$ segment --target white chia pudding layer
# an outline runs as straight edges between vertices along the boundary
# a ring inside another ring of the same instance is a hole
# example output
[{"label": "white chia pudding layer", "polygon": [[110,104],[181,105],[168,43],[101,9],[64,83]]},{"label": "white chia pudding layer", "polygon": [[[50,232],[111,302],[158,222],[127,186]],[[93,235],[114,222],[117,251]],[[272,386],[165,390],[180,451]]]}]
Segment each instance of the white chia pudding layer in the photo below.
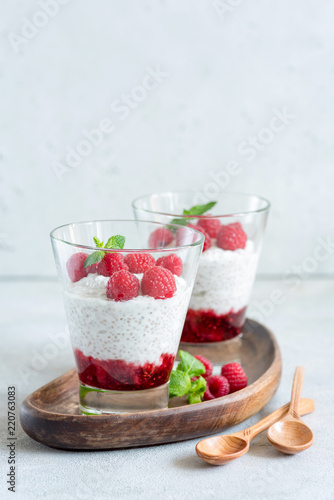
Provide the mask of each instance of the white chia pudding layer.
[{"label": "white chia pudding layer", "polygon": [[[174,275],[177,290],[172,298],[164,299],[156,299],[152,297],[140,295],[132,300],[121,302],[108,299],[106,295],[106,288],[109,278],[95,274],[90,274],[76,283],[71,284],[68,290],[64,292],[64,299],[73,349],[79,349],[86,356],[90,356],[102,360],[114,359],[141,365],[147,363],[159,363],[160,356],[164,353],[175,355],[177,350],[190,296],[190,289],[183,278]],[[141,280],[142,274],[135,275]]]},{"label": "white chia pudding layer", "polygon": [[224,315],[230,312],[237,312],[248,305],[256,273],[259,253],[254,251],[254,245],[252,241],[247,241],[245,249],[238,249],[234,251],[224,250],[216,246],[215,240],[212,240],[212,247],[201,254],[197,275],[190,302],[189,308],[195,310],[213,310],[216,315]]}]

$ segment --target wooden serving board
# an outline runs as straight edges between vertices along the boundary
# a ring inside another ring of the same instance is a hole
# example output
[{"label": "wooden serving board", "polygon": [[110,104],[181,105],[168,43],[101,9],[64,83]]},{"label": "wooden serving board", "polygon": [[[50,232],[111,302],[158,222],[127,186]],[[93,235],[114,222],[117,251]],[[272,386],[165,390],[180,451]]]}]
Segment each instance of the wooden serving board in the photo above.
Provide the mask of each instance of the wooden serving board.
[{"label": "wooden serving board", "polygon": [[34,440],[52,447],[70,450],[101,450],[169,443],[213,434],[240,423],[258,412],[271,400],[279,385],[282,365],[280,350],[273,334],[261,324],[247,319],[241,344],[240,359],[249,379],[249,385],[244,389],[221,398],[192,405],[187,404],[178,398],[173,398],[168,409],[131,414],[129,413],[91,416],[81,415],[79,411],[78,388],[78,377],[74,368],[28,396],[21,405],[20,418],[23,429]]}]

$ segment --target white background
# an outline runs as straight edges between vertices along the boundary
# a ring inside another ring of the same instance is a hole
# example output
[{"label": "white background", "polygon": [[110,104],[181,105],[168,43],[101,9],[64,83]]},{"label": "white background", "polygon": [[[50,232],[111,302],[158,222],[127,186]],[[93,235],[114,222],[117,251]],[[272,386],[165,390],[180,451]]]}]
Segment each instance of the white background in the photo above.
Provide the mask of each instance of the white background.
[{"label": "white background", "polygon": [[[140,194],[185,188],[210,190],[214,172],[223,176],[229,162],[238,161],[241,173],[232,177],[225,187],[230,190],[256,193],[269,198],[272,206],[260,268],[262,274],[281,274],[291,270],[293,265],[302,265],[303,278],[315,273],[328,274],[334,272],[332,255],[320,262],[304,260],[312,257],[320,238],[327,239],[333,233],[334,195],[332,96],[334,85],[333,32],[334,4],[329,0],[282,0],[278,2],[229,0],[218,2],[202,0],[96,0],[62,0],[63,5],[55,4],[53,16],[41,13],[43,0],[1,0],[0,15],[1,41],[0,68],[0,270],[2,275],[50,276],[56,273],[48,234],[51,229],[67,222],[100,218],[132,218],[131,200]],[[85,137],[82,131],[95,129],[104,118],[112,120],[114,128],[78,165],[57,176],[55,166],[57,161],[65,164],[67,148],[76,148]],[[132,100],[135,106],[122,121],[121,113],[112,111],[111,104],[125,94],[135,95],[149,70],[158,68],[165,74],[162,81],[139,102]],[[281,130],[271,134],[263,131],[271,122],[276,110],[286,111],[290,118]],[[258,134],[268,140],[255,155],[245,154],[243,143]]]}]

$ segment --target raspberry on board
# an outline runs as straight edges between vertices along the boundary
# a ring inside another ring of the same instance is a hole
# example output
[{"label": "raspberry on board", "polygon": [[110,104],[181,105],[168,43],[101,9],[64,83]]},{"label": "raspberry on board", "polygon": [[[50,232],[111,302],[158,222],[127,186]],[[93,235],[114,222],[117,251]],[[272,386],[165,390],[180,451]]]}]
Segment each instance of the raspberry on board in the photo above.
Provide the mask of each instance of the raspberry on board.
[{"label": "raspberry on board", "polygon": [[163,267],[169,270],[174,274],[178,276],[181,276],[183,268],[183,264],[181,258],[175,254],[170,254],[162,257],[157,260],[156,265],[159,266]]},{"label": "raspberry on board", "polygon": [[230,250],[232,251],[245,248],[247,240],[247,236],[243,229],[241,224],[238,222],[226,225],[222,225],[222,226],[217,236],[217,246],[225,250]]},{"label": "raspberry on board", "polygon": [[97,267],[97,273],[104,276],[109,277],[113,275],[113,273],[123,269],[128,271],[128,266],[125,264],[124,259],[122,254],[117,252],[108,252],[98,264]]},{"label": "raspberry on board", "polygon": [[212,362],[203,356],[199,355],[195,355],[195,358],[199,360],[204,366],[206,370],[206,371],[203,375],[202,373],[202,377],[207,378],[211,376],[212,374],[213,369],[213,365]]},{"label": "raspberry on board", "polygon": [[129,271],[136,274],[143,273],[150,268],[155,266],[155,259],[151,254],[142,252],[143,253],[131,253],[126,255],[124,259],[124,263],[128,266]]},{"label": "raspberry on board", "polygon": [[246,387],[248,383],[248,379],[246,374],[243,369],[239,363],[233,362],[235,363],[229,363],[223,366],[221,370],[221,375],[225,377],[228,381],[230,386],[230,393],[232,393],[242,389]]},{"label": "raspberry on board", "polygon": [[147,295],[155,298],[156,299],[164,299],[171,298],[175,293],[177,289],[174,276],[169,270],[159,266],[160,267],[154,267],[145,272],[142,279],[141,286],[142,291],[143,295]]},{"label": "raspberry on board", "polygon": [[207,386],[206,390],[204,394],[204,400],[211,400],[217,398],[222,397],[228,394],[230,390],[228,380],[223,376],[215,375],[207,378]]},{"label": "raspberry on board", "polygon": [[138,278],[133,274],[126,270],[121,270],[115,272],[110,278],[107,284],[106,293],[107,297],[116,301],[127,301],[132,299],[138,296],[140,286]]}]

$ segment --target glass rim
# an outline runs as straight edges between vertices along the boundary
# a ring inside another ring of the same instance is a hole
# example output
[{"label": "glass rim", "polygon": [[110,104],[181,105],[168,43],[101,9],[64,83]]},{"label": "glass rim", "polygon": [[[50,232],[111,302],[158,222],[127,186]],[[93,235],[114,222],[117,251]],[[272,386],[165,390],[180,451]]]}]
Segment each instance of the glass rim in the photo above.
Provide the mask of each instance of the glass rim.
[{"label": "glass rim", "polygon": [[[204,243],[204,237],[203,233],[193,228],[186,226],[181,226],[177,224],[166,224],[159,222],[143,220],[127,219],[97,219],[95,220],[79,221],[63,224],[53,229],[50,233],[51,240],[57,241],[77,248],[96,251],[115,252],[125,252],[129,253],[144,252],[166,252],[177,251],[180,249],[199,246]],[[124,222],[153,224],[159,227],[170,227],[178,229],[181,227],[185,227],[192,232],[198,234],[200,238],[196,242],[172,247],[163,247],[155,249],[145,248],[129,249],[125,248],[121,249],[99,248],[95,246],[85,245],[68,241],[62,238],[57,237],[53,234],[60,229],[75,225],[81,225],[95,223],[115,223]]]},{"label": "glass rim", "polygon": [[264,202],[265,206],[259,209],[255,210],[250,210],[238,212],[229,213],[218,215],[205,215],[205,214],[197,216],[193,215],[187,215],[168,212],[156,211],[148,209],[143,208],[136,205],[138,201],[155,195],[160,196],[170,194],[190,194],[188,193],[194,194],[194,190],[173,190],[175,191],[170,191],[154,193],[150,193],[145,195],[140,196],[134,199],[131,204],[133,209],[140,210],[147,213],[168,216],[192,219],[201,218],[214,218],[233,217],[237,217],[246,216],[250,214],[265,212],[270,209],[271,203],[265,198],[261,196],[255,194],[231,191],[224,192],[225,191],[220,191],[217,196],[219,196],[223,193],[227,195],[235,195],[243,197],[253,197]]}]

